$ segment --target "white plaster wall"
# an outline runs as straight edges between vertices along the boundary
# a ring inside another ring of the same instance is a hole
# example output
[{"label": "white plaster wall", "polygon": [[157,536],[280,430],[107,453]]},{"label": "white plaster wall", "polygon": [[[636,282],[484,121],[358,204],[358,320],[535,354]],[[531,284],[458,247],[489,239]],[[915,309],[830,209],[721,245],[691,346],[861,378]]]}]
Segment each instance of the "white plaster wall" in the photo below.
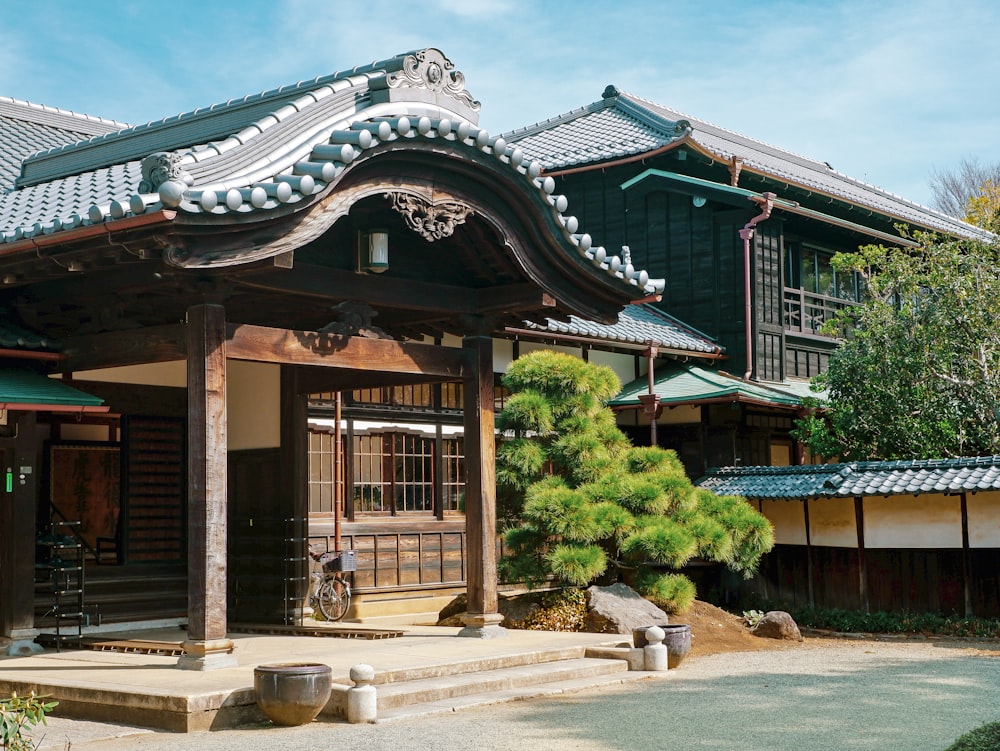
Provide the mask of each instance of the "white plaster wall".
[{"label": "white plaster wall", "polygon": [[629,383],[635,379],[635,372],[634,357],[630,355],[591,349],[589,353],[589,361],[597,365],[610,367],[616,374],[624,385]]},{"label": "white plaster wall", "polygon": [[960,500],[957,496],[927,494],[918,496],[868,497],[864,498],[865,548],[961,548],[961,523]]},{"label": "white plaster wall", "polygon": [[227,386],[228,446],[230,450],[280,447],[280,366],[275,364],[232,360],[227,360]]},{"label": "white plaster wall", "polygon": [[521,356],[533,351],[542,350],[546,350],[564,353],[580,359],[583,352],[581,346],[572,347],[560,346],[543,343],[524,341],[519,341],[519,351]]},{"label": "white plaster wall", "polygon": [[73,372],[74,380],[86,380],[117,383],[122,383],[186,388],[187,380],[186,360],[103,369],[101,370]]},{"label": "white plaster wall", "polygon": [[991,492],[967,494],[967,502],[970,548],[995,548],[1000,547],[1000,492]]},{"label": "white plaster wall", "polygon": [[809,507],[812,546],[822,546],[856,548],[857,542],[854,502],[852,498],[842,499],[811,499]]},{"label": "white plaster wall", "polygon": [[513,360],[513,341],[505,339],[493,339],[493,368],[495,373],[505,373]]},{"label": "white plaster wall", "polygon": [[[771,522],[775,532],[775,540],[777,544],[806,545],[806,539],[802,501],[792,500],[794,501],[762,501],[760,505],[762,513]],[[809,510],[812,512],[812,505]]]}]

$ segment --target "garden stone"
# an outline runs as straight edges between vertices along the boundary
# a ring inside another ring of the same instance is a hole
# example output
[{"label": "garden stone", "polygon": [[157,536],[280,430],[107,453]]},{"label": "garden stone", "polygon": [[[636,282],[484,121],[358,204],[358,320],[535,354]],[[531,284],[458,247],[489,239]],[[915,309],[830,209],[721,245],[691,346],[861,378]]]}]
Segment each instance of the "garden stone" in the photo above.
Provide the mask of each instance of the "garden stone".
[{"label": "garden stone", "polygon": [[607,587],[593,585],[586,590],[588,606],[586,630],[590,632],[632,634],[634,629],[668,623],[668,617],[666,613],[623,583],[617,583]]},{"label": "garden stone", "polygon": [[788,612],[782,611],[769,611],[763,616],[758,624],[751,632],[755,636],[782,640],[803,641],[799,628]]}]

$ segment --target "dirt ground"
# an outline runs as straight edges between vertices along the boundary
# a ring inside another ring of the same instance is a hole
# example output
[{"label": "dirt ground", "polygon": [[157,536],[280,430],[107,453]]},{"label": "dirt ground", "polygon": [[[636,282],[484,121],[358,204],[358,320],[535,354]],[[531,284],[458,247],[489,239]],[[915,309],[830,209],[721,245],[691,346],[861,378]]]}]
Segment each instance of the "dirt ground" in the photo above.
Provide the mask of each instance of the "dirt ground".
[{"label": "dirt ground", "polygon": [[708,603],[697,600],[687,612],[670,616],[670,623],[691,625],[692,639],[691,656],[701,656],[729,652],[774,649],[784,649],[799,646],[799,642],[792,642],[754,636],[749,631],[743,619]]}]

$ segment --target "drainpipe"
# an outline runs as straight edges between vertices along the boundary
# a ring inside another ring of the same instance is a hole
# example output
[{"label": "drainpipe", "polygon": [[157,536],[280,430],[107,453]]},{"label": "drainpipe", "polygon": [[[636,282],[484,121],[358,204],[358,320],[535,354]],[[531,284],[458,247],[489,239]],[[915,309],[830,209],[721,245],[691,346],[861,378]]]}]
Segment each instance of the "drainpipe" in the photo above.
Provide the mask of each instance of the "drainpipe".
[{"label": "drainpipe", "polygon": [[762,212],[750,220],[738,233],[743,242],[744,248],[744,281],[745,303],[745,331],[747,368],[743,376],[744,381],[749,380],[753,372],[752,310],[751,269],[752,271],[751,241],[754,236],[754,229],[757,223],[770,217],[776,197],[774,193],[767,192],[762,194],[760,199],[752,198],[753,201],[761,204]]},{"label": "drainpipe", "polygon": [[343,444],[341,424],[342,414],[342,392],[338,390],[335,394],[335,405],[334,452],[336,459],[335,467],[333,507],[334,513],[334,553],[340,555],[342,547],[342,533],[341,529],[344,501],[346,495],[344,485],[345,478],[343,464]]},{"label": "drainpipe", "polygon": [[650,418],[650,446],[657,446],[657,418],[662,412],[658,397],[655,392],[654,360],[658,353],[657,346],[650,342],[649,346],[645,353],[647,360],[648,393],[638,396],[643,414]]}]

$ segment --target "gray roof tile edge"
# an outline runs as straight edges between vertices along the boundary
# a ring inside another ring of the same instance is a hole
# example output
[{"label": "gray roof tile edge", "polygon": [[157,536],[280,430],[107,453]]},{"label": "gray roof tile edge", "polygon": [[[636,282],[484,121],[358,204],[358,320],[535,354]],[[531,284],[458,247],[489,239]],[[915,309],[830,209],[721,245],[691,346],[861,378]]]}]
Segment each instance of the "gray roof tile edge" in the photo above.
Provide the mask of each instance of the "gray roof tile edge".
[{"label": "gray roof tile edge", "polygon": [[[770,493],[754,493],[745,495],[760,500],[782,500],[828,498],[847,498],[861,496],[915,495],[922,492],[931,493],[980,492],[986,490],[1000,490],[1000,456],[986,456],[945,459],[872,461],[786,467],[772,467],[764,466],[711,468],[695,484],[715,489],[728,487],[734,489],[753,481],[760,482],[767,478],[775,478],[776,483]],[[956,470],[965,468],[993,470],[993,478],[983,478],[982,473],[964,472],[957,481],[951,477]],[[782,486],[781,479],[798,476],[813,481],[811,485]],[[893,478],[891,487],[885,487],[885,481],[879,479],[887,473],[905,477],[912,474],[911,482],[901,483]]]},{"label": "gray roof tile edge", "polygon": [[[345,77],[365,72],[384,72],[385,66],[397,58],[391,58],[385,61],[375,62],[365,66],[359,66],[352,69],[318,77],[307,81],[303,81],[216,103],[190,111],[136,125],[128,126],[123,130],[95,138],[90,140],[123,140],[137,134],[216,114],[222,110],[249,104],[256,104],[265,100],[277,100],[286,98],[291,94],[318,88]],[[46,155],[85,148],[86,142],[78,144],[69,144],[40,152],[36,156]]]},{"label": "gray roof tile edge", "polygon": [[0,96],[0,112],[11,117],[31,121],[37,116],[42,115],[49,117],[55,116],[61,118],[66,129],[71,130],[82,129],[85,133],[87,129],[104,131],[110,128],[113,132],[131,127],[128,123],[120,122],[102,117],[85,114],[4,96]]},{"label": "gray roof tile edge", "polygon": [[[633,94],[615,89],[616,95],[555,117],[513,130],[505,134],[511,140],[521,140],[595,112],[614,109],[640,119],[648,128],[665,133],[660,148],[683,137],[667,138],[669,124],[687,123],[690,127],[686,137],[700,148],[725,158],[735,155],[740,145],[764,151],[776,158],[831,177],[845,186],[843,191],[831,194],[835,199],[857,204],[886,216],[906,222],[914,219],[898,215],[906,211],[890,212],[866,195],[876,195],[888,202],[925,217],[924,221],[928,228],[985,240],[995,238],[991,233],[874,185],[858,180],[833,169],[829,164],[792,152],[700,119],[671,109]],[[764,164],[746,166],[785,182],[796,184],[801,176],[793,171],[784,172]],[[699,138],[699,130],[733,142],[733,154],[723,155]],[[581,161],[560,157],[552,158],[559,163],[552,170],[557,170],[608,159]],[[629,149],[623,149],[614,158],[633,155]],[[824,192],[815,185],[803,185],[809,190]],[[852,194],[848,188],[853,188],[858,194]],[[678,116],[674,120],[665,113]]]},{"label": "gray roof tile edge", "polygon": [[626,256],[611,255],[602,247],[594,247],[590,235],[579,232],[576,217],[564,215],[569,203],[564,196],[554,194],[556,184],[552,177],[541,177],[541,167],[536,161],[526,164],[520,149],[466,121],[454,122],[447,118],[433,119],[426,116],[366,119],[364,111],[352,114],[355,118],[345,130],[333,131],[327,144],[314,144],[313,155],[309,160],[292,163],[274,163],[272,176],[240,188],[198,188],[182,169],[160,185],[156,193],[135,193],[128,198],[90,207],[85,218],[79,215],[14,229],[0,235],[0,245],[88,225],[109,222],[166,208],[193,214],[262,214],[283,204],[308,199],[336,180],[361,153],[383,142],[418,137],[442,139],[489,154],[528,180],[550,207],[563,231],[563,239],[575,248],[578,254],[597,268],[648,294],[660,294],[665,286],[664,279],[650,279],[648,273],[634,268]]}]

